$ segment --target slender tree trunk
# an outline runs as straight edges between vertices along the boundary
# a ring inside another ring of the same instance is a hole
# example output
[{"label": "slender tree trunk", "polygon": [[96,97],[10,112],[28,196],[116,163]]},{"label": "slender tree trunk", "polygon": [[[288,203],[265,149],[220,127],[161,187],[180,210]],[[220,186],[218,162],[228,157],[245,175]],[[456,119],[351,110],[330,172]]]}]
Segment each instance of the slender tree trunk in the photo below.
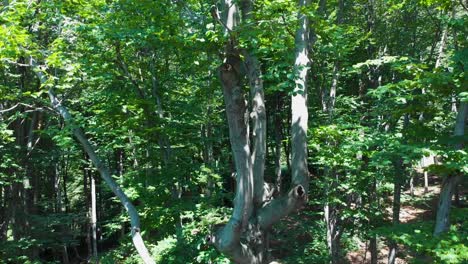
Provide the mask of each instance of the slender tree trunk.
[{"label": "slender tree trunk", "polygon": [[[120,185],[123,185],[124,183],[124,153],[123,149],[119,149],[118,152],[118,171],[120,183]],[[120,238],[122,239],[125,237],[126,231],[126,226],[124,222],[121,224]],[[121,214],[124,215],[125,211],[123,207],[121,210]]]},{"label": "slender tree trunk", "polygon": [[[462,176],[458,175],[448,175],[443,181],[439,201],[434,232],[434,236],[438,236],[442,233],[447,231],[449,227],[449,219],[451,203],[452,198],[455,186],[457,185],[460,180]],[[468,112],[468,106],[466,102],[461,102],[457,116],[454,132],[454,136],[460,137],[464,136],[464,134]],[[455,145],[455,149],[462,149],[464,144],[460,143]]]},{"label": "slender tree trunk", "polygon": [[428,173],[425,169],[424,172],[424,193],[428,193],[429,191],[429,186]]},{"label": "slender tree trunk", "polygon": [[413,196],[414,196],[414,179],[413,175],[411,175],[409,185],[410,183],[410,195]]},{"label": "slender tree trunk", "polygon": [[0,238],[0,242],[6,241],[7,237],[7,233],[9,221],[9,217],[7,208],[9,199],[8,196],[8,187],[6,186],[2,186],[4,187],[0,187]]},{"label": "slender tree trunk", "polygon": [[[369,206],[371,210],[371,214],[375,216],[375,212],[373,212],[372,208],[377,208],[378,211],[379,207],[379,198],[377,192],[377,180],[374,178],[372,181],[370,193],[370,197]],[[376,233],[372,234],[369,243],[370,244],[369,249],[370,247],[371,263],[369,264],[377,264],[378,260],[378,239]],[[374,222],[376,221],[372,219],[371,218],[368,224],[373,228],[377,226]],[[371,204],[375,203],[375,207]]]},{"label": "slender tree trunk", "polygon": [[[403,163],[403,159],[400,159],[394,162],[395,173],[394,178],[393,206],[392,211],[392,223],[395,229],[400,222],[399,216],[400,214],[401,202],[401,191],[403,183],[405,179],[404,177],[406,169]],[[388,264],[394,264],[396,259],[397,251],[397,244],[395,240],[390,240],[389,245],[389,249]],[[409,123],[409,116],[407,113],[404,117],[403,131],[405,131]]]},{"label": "slender tree trunk", "polygon": [[69,157],[67,154],[64,158],[64,170],[62,174],[63,180],[63,193],[64,209],[65,213],[68,213],[69,211],[69,202],[67,186],[68,177],[69,165]]},{"label": "slender tree trunk", "polygon": [[282,107],[280,94],[277,94],[276,97],[276,110],[275,108],[276,113],[274,114],[274,118],[275,126],[274,124],[275,136],[275,168],[276,188],[279,194],[280,192],[281,194],[281,187],[282,177],[281,172],[282,174],[281,167],[281,157],[282,127],[282,123],[280,114],[281,112]]},{"label": "slender tree trunk", "polygon": [[[207,112],[206,122],[202,127],[201,132],[203,139],[204,144],[203,151],[203,157],[205,165],[206,166],[212,170],[213,170],[214,164],[213,152],[212,131],[212,125],[210,120],[211,112],[211,106],[209,106]],[[207,185],[206,187],[205,194],[209,197],[211,196],[214,189],[214,183],[212,178],[210,177],[207,181]]]},{"label": "slender tree trunk", "polygon": [[95,180],[93,176],[91,176],[91,228],[92,238],[93,254],[93,258],[96,263],[99,263],[98,253],[97,242],[97,223],[96,194],[96,187]]},{"label": "slender tree trunk", "polygon": [[[125,208],[130,217],[132,238],[134,245],[145,264],[151,264],[155,263],[144,244],[140,231],[140,224],[138,212],[130,200],[123,191],[112,178],[109,168],[104,164],[95,152],[94,148],[86,137],[82,129],[76,126],[72,130],[74,135],[83,147],[103,179],[116,196],[118,197],[121,203]],[[76,125],[74,120],[67,108],[65,108],[57,98],[51,87],[48,92],[50,100],[52,105],[60,114],[64,118],[65,122],[74,126]],[[35,70],[41,83],[45,83],[47,80],[46,76],[38,69],[35,62],[31,57],[31,64]]]},{"label": "slender tree trunk", "polygon": [[[399,223],[399,217],[401,204],[400,199],[401,201],[401,182],[398,178],[394,183],[393,207],[393,214],[392,221],[394,226],[397,226]],[[397,249],[397,244],[396,242],[392,240],[389,245],[389,252],[388,263],[390,264],[394,264],[396,259]],[[396,177],[400,178],[401,176],[397,175]]]},{"label": "slender tree trunk", "polygon": [[69,261],[69,257],[67,247],[66,245],[63,245],[63,259],[62,257],[63,264],[67,264],[71,263]]},{"label": "slender tree trunk", "polygon": [[[88,158],[86,154],[84,154],[83,173],[83,188],[85,197],[85,201],[87,210],[87,215],[88,219],[91,219],[91,206],[89,186],[90,176],[88,165],[90,163]],[[85,225],[86,235],[87,255],[91,257],[93,253],[91,237],[91,227],[90,222],[92,221],[86,221],[86,227]]]},{"label": "slender tree trunk", "polygon": [[435,66],[436,69],[440,67],[441,64],[444,57],[444,51],[446,46],[448,35],[449,27],[450,26],[446,25],[443,31],[441,41],[440,39],[438,54],[436,61]]},{"label": "slender tree trunk", "polygon": [[373,234],[370,239],[370,253],[371,257],[370,264],[377,264],[378,262],[378,251],[377,236],[374,234]]}]

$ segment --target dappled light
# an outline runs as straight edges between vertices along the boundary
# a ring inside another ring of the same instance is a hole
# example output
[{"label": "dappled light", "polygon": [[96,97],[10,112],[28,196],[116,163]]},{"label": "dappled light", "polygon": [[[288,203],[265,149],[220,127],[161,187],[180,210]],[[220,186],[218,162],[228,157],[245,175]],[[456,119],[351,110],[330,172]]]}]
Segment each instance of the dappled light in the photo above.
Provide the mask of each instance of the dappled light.
[{"label": "dappled light", "polygon": [[220,0],[212,1],[148,0],[134,1],[114,0],[98,1],[4,0],[0,2],[0,264],[32,263],[203,264],[357,264],[468,263],[467,137],[468,95],[466,88],[466,30],[468,6],[465,1],[446,0],[402,1],[366,0]]}]

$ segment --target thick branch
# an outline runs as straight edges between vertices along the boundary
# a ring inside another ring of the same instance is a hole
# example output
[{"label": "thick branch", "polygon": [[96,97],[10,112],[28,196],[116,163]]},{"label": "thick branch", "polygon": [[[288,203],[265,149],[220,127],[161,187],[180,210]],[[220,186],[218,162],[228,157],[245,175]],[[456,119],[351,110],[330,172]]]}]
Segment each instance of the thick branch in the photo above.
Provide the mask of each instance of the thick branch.
[{"label": "thick branch", "polygon": [[[443,182],[439,200],[439,203],[437,211],[436,222],[434,230],[434,236],[438,236],[449,228],[449,221],[451,202],[453,194],[455,187],[461,179],[461,175],[449,175]],[[454,136],[464,136],[465,132],[466,120],[468,116],[468,104],[465,102],[461,102],[457,115],[456,122],[454,130]],[[456,143],[455,149],[463,149],[463,143]]]},{"label": "thick branch", "polygon": [[307,195],[303,186],[299,185],[290,190],[288,194],[282,197],[273,200],[262,208],[259,211],[257,215],[257,221],[259,225],[262,229],[267,229],[277,222],[282,218],[302,206],[306,200]]}]

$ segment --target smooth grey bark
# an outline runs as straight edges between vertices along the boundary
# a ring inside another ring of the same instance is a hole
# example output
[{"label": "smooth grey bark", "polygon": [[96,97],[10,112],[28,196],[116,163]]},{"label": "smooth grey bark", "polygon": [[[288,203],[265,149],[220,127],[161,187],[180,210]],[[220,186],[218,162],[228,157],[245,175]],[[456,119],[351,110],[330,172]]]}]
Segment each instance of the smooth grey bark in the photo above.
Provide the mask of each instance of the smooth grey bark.
[{"label": "smooth grey bark", "polygon": [[[250,249],[240,241],[240,234],[245,231],[253,209],[253,195],[254,185],[252,169],[252,162],[249,143],[249,121],[247,105],[243,91],[243,84],[244,72],[241,70],[245,67],[240,57],[240,53],[236,46],[235,40],[232,36],[225,48],[226,57],[223,64],[218,69],[224,98],[229,129],[229,135],[236,171],[236,189],[233,212],[228,222],[215,234],[209,237],[209,241],[215,245],[218,250],[228,255],[237,263],[261,263]],[[231,32],[238,23],[237,15],[239,11],[237,3],[230,0],[225,0],[222,16],[222,20],[227,32]]]},{"label": "smooth grey bark", "polygon": [[429,187],[428,172],[426,171],[423,172],[424,176],[424,193],[428,193],[429,191]]},{"label": "smooth grey bark", "polygon": [[[250,93],[252,104],[252,108],[250,116],[252,120],[253,127],[252,132],[253,141],[252,152],[252,170],[254,182],[254,204],[255,208],[260,208],[264,201],[264,177],[266,148],[266,133],[267,129],[266,120],[266,111],[263,86],[263,81],[261,77],[261,66],[259,61],[255,54],[251,50],[247,50],[242,52],[244,53],[246,71],[250,88]],[[252,24],[253,0],[246,0],[241,3],[242,19],[244,24],[248,25]]]},{"label": "smooth grey bark", "polygon": [[[124,183],[124,153],[123,149],[119,149],[117,154],[118,158],[118,168],[119,184],[123,185]],[[125,224],[124,221],[121,225],[120,236],[122,240],[125,236]],[[125,212],[124,211],[124,208],[122,208],[121,210],[122,216]]]},{"label": "smooth grey bark", "polygon": [[[267,155],[267,147],[266,143],[267,135],[267,122],[266,109],[264,95],[263,82],[260,62],[254,52],[250,49],[246,49],[241,52],[244,54],[247,79],[250,87],[251,109],[250,116],[252,120],[252,143],[251,150],[253,186],[253,215],[257,214],[259,209],[263,206],[265,202],[272,199],[274,188],[269,189],[270,184],[265,183],[264,179],[265,163],[265,158]],[[269,236],[269,230],[261,228],[251,223],[251,226],[254,231],[249,235],[252,237],[251,241],[255,241],[258,243],[251,243],[251,247],[256,254],[256,259],[260,262],[266,262],[268,258]],[[252,16],[254,0],[245,0],[241,2],[242,21],[247,27],[247,31],[253,24],[253,18]]]},{"label": "smooth grey bark", "polygon": [[[292,156],[291,162],[292,178],[292,186],[302,186],[307,195],[309,187],[309,174],[307,164],[307,137],[308,119],[307,96],[307,81],[308,69],[310,61],[308,55],[309,20],[306,14],[299,12],[298,17],[299,23],[295,38],[295,63],[294,67],[296,72],[295,86],[291,100],[291,134]],[[299,0],[299,9],[300,9],[310,4],[310,0]]]},{"label": "smooth grey bark", "polygon": [[236,190],[233,213],[228,223],[214,236],[210,240],[220,251],[229,255],[233,258],[236,263],[260,263],[253,254],[245,246],[241,244],[240,235],[246,228],[253,209],[253,189],[252,160],[250,155],[249,136],[247,106],[242,89],[242,77],[235,69],[241,68],[239,54],[231,53],[224,64],[219,68],[225,103],[228,122],[231,147],[233,153],[236,171]]},{"label": "smooth grey bark", "polygon": [[[54,109],[56,109],[65,121],[65,123],[72,126],[72,133],[80,143],[88,156],[98,171],[101,177],[112,191],[118,198],[128,213],[130,218],[132,240],[137,251],[145,264],[153,264],[155,263],[144,244],[140,231],[140,222],[137,210],[123,191],[117,184],[112,177],[109,169],[101,160],[97,154],[81,128],[77,127],[72,116],[66,107],[62,105],[51,88],[49,88],[48,93],[51,104]],[[31,58],[30,64],[38,77],[41,84],[46,83],[47,77],[43,74],[41,70],[37,65],[33,58]]]},{"label": "smooth grey bark", "polygon": [[[455,187],[461,179],[462,175],[449,175],[443,180],[436,217],[436,221],[434,231],[434,236],[438,236],[448,230],[450,221],[449,220],[451,203],[454,190]],[[468,102],[461,102],[458,110],[454,132],[454,136],[459,137],[465,136],[464,134],[468,112]],[[455,145],[455,149],[463,149],[463,143],[461,142]]]},{"label": "smooth grey bark", "polygon": [[0,188],[0,242],[6,241],[7,237],[7,232],[9,221],[9,217],[7,208],[8,204],[8,189],[6,186]]},{"label": "smooth grey bark", "polygon": [[[337,54],[337,58],[334,63],[331,86],[329,93],[328,104],[327,109],[329,113],[329,118],[332,119],[333,117],[336,99],[336,92],[340,75],[340,71],[341,63],[339,56],[339,54]],[[336,21],[337,25],[338,25],[342,24],[344,8],[344,0],[339,0],[338,3],[337,16]]]},{"label": "smooth grey bark", "polygon": [[[85,161],[83,165],[83,188],[85,197],[85,201],[87,209],[87,217],[89,217],[90,219],[91,213],[90,211],[91,205],[89,187],[90,176],[89,169],[87,165],[89,163],[89,159],[85,152],[83,156]],[[87,252],[87,256],[92,256],[92,249],[91,228],[90,221],[87,221],[85,225],[86,240]]]},{"label": "smooth grey bark", "polygon": [[[140,225],[138,213],[136,209],[123,191],[112,178],[109,170],[107,166],[101,162],[100,158],[97,155],[93,147],[86,137],[83,131],[79,128],[73,128],[73,134],[81,144],[103,179],[116,196],[117,196],[129,215],[131,224],[131,233],[133,242],[140,256],[144,262],[150,264],[155,263],[144,244],[143,240],[140,233]],[[60,103],[51,89],[49,89],[49,95],[52,105],[62,116],[66,122],[73,125],[73,118],[66,108]]]},{"label": "smooth grey bark", "polygon": [[260,76],[261,74],[260,65],[257,58],[250,52],[246,57],[246,65],[248,77],[250,85],[252,101],[252,108],[251,117],[253,120],[253,138],[252,159],[254,183],[254,204],[256,208],[260,208],[264,200],[264,173],[265,167],[266,145],[266,112],[263,87],[263,81]]},{"label": "smooth grey bark", "polygon": [[[37,184],[33,184],[37,182],[37,175],[29,161],[30,158],[36,143],[37,143],[40,138],[39,133],[37,136],[37,141],[35,138],[36,134],[35,131],[38,124],[39,112],[35,111],[32,114],[30,123],[27,131],[26,146],[26,153],[24,161],[25,174],[23,179],[24,193],[24,211],[26,216],[25,219],[25,223],[26,231],[29,235],[31,230],[31,226],[30,219],[29,215],[36,213],[36,204],[37,200],[34,199],[35,193],[37,193]],[[33,259],[38,258],[39,252],[39,247],[32,247],[30,250],[30,255]]]},{"label": "smooth grey bark", "polygon": [[[298,28],[296,33],[295,42],[296,47],[294,68],[296,72],[295,86],[291,100],[291,147],[292,157],[291,162],[292,180],[292,188],[286,195],[272,200],[257,212],[257,221],[262,228],[268,228],[283,217],[297,209],[307,201],[309,174],[307,166],[307,126],[308,120],[307,97],[307,76],[309,63],[308,50],[309,23],[306,15],[299,11],[298,14]],[[298,5],[300,10],[309,4],[310,0],[299,0]]]},{"label": "smooth grey bark", "polygon": [[281,149],[282,133],[281,131],[282,127],[282,123],[280,113],[282,106],[282,102],[281,98],[279,94],[277,94],[276,97],[276,114],[275,112],[274,116],[275,144],[275,170],[276,188],[278,193],[280,194],[281,192],[282,173],[281,170]]},{"label": "smooth grey bark", "polygon": [[410,188],[410,196],[414,196],[414,174],[412,171],[410,174],[409,186]]},{"label": "smooth grey bark", "polygon": [[[218,70],[223,91],[229,130],[230,141],[235,163],[237,185],[233,213],[228,223],[207,238],[220,251],[226,254],[237,263],[266,263],[268,259],[268,229],[282,217],[293,211],[307,199],[306,190],[308,182],[306,138],[307,123],[306,88],[307,62],[307,41],[296,41],[301,47],[297,51],[296,68],[300,76],[296,81],[296,102],[293,107],[292,114],[296,119],[294,123],[296,127],[292,131],[296,144],[292,149],[298,153],[293,159],[297,167],[293,181],[293,188],[285,196],[270,200],[265,197],[264,170],[264,164],[266,149],[266,116],[262,82],[259,62],[253,53],[238,49],[235,36],[230,34],[239,23],[239,2],[243,21],[249,21],[253,5],[252,0],[238,1],[224,0],[223,5],[223,11],[219,22],[225,27],[225,31],[230,37],[225,47],[225,60]],[[245,75],[247,75],[251,89],[253,129],[253,144],[251,149],[250,143],[248,107],[243,89]],[[301,25],[298,35],[301,39],[307,32],[307,25],[303,29],[302,24],[307,24],[307,16],[299,14]],[[245,65],[241,58],[241,52],[246,59]]]},{"label": "smooth grey bark", "polygon": [[444,56],[444,52],[446,45],[448,36],[449,26],[447,25],[445,25],[439,45],[438,55],[436,60],[435,67],[436,69],[439,68],[442,62],[442,60]]},{"label": "smooth grey bark", "polygon": [[91,176],[91,219],[90,217],[91,223],[92,242],[93,252],[93,258],[96,263],[99,263],[98,253],[97,244],[97,216],[96,209],[96,187],[95,180],[93,176]]}]

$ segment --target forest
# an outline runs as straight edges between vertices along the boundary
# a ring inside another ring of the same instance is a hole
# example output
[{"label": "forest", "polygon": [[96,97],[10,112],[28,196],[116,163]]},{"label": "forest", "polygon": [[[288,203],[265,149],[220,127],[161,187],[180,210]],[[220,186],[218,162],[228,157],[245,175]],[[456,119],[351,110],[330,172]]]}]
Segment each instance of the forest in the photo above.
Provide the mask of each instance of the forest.
[{"label": "forest", "polygon": [[462,0],[34,0],[1,0],[0,5],[0,263],[104,263],[135,263],[342,264],[468,263],[468,213],[467,188],[468,160],[465,131],[468,112],[468,1]]}]

